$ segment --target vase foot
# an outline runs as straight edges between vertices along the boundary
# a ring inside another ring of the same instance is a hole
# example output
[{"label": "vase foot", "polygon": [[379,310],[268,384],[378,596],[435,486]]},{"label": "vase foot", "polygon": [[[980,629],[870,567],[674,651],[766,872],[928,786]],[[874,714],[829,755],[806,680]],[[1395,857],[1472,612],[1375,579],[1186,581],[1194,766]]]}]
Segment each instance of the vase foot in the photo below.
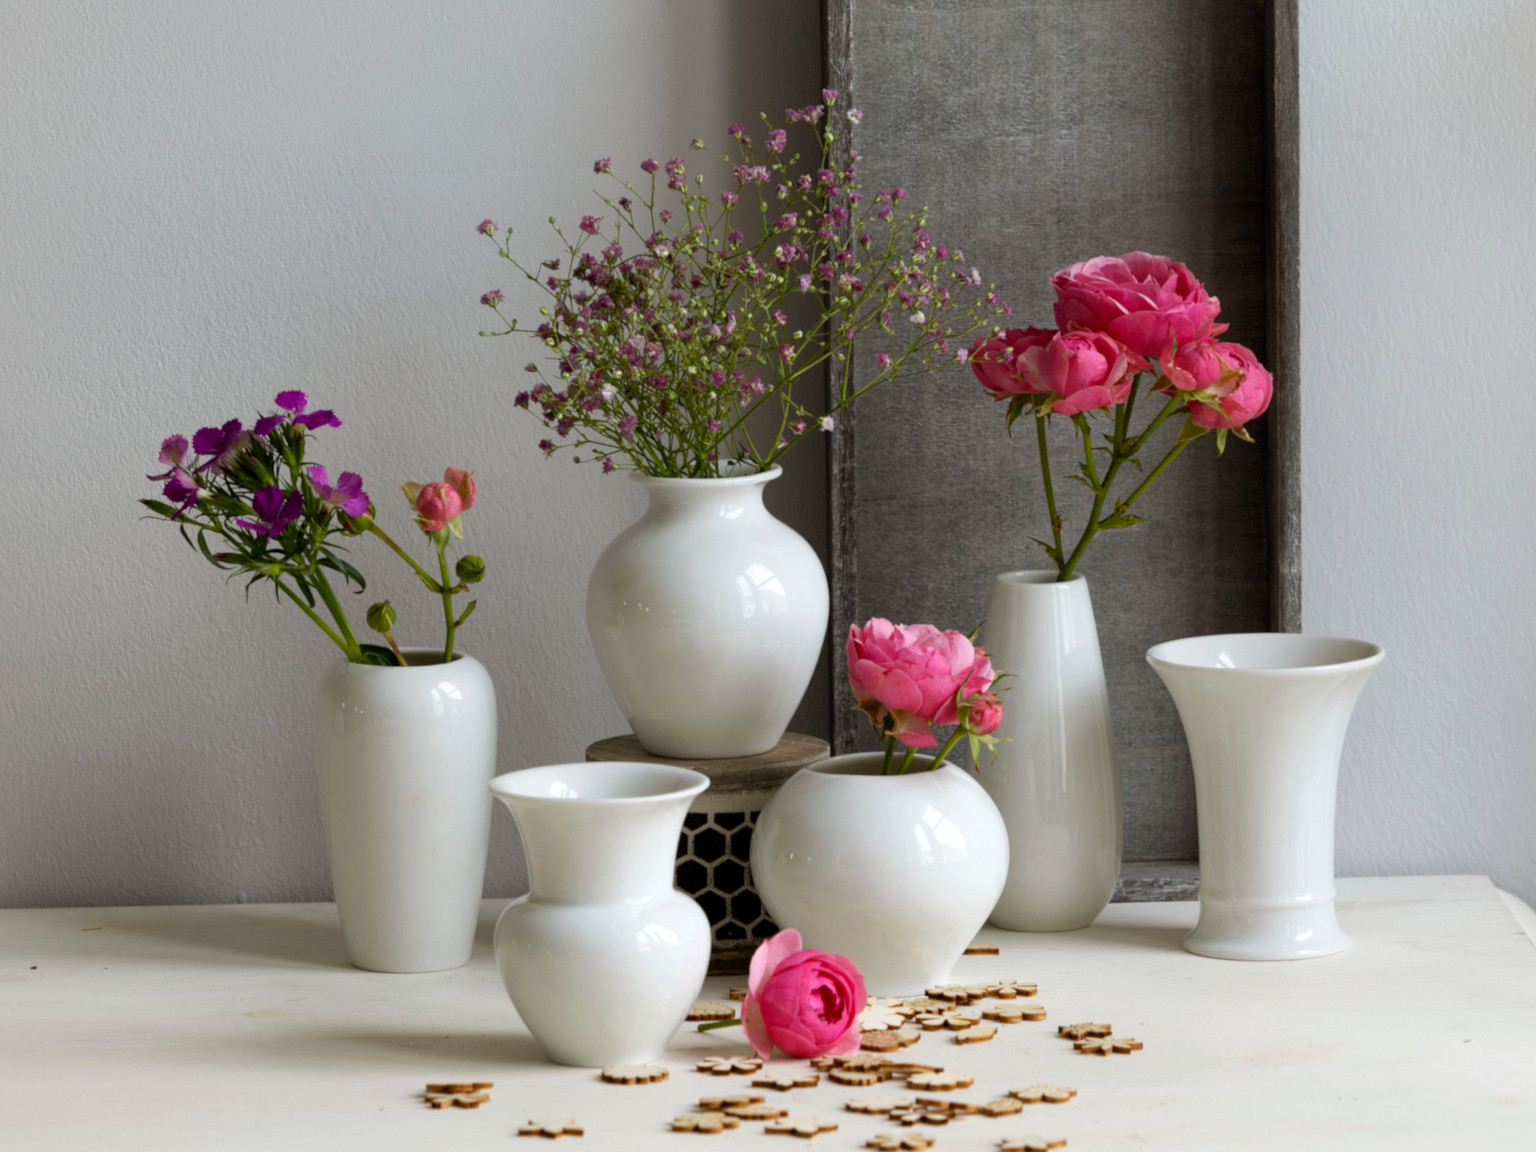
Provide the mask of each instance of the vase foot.
[{"label": "vase foot", "polygon": [[1255,907],[1219,904],[1202,900],[1199,920],[1195,929],[1184,938],[1183,947],[1189,952],[1206,957],[1231,960],[1270,961],[1309,959],[1340,953],[1351,946],[1350,939],[1337,924],[1333,900],[1303,906],[1281,907]]}]

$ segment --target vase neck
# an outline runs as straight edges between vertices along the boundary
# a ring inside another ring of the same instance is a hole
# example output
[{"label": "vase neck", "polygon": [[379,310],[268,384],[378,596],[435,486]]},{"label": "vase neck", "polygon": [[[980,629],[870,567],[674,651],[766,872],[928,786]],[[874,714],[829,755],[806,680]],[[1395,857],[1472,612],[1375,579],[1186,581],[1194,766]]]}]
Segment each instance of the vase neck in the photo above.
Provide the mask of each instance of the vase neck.
[{"label": "vase neck", "polygon": [[528,863],[532,898],[549,902],[590,903],[626,902],[650,898],[672,891],[678,839],[690,797],[631,804],[574,801],[529,801],[506,797],[521,834]]}]

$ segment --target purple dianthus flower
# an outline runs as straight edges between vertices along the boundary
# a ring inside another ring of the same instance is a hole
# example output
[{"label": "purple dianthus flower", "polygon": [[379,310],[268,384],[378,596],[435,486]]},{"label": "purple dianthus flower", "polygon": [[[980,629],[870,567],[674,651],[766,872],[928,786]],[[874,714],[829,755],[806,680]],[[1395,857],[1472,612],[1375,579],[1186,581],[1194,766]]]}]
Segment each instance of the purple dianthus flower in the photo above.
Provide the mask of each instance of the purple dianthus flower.
[{"label": "purple dianthus flower", "polygon": [[320,465],[311,465],[307,470],[310,480],[322,502],[334,508],[338,508],[350,516],[357,517],[365,514],[371,502],[362,488],[361,476],[352,472],[342,472],[335,485],[330,485],[327,469]]},{"label": "purple dianthus flower", "polygon": [[259,536],[274,538],[280,535],[302,513],[302,495],[297,491],[285,493],[275,485],[261,489],[252,499],[252,509],[258,520],[237,519],[235,523]]}]

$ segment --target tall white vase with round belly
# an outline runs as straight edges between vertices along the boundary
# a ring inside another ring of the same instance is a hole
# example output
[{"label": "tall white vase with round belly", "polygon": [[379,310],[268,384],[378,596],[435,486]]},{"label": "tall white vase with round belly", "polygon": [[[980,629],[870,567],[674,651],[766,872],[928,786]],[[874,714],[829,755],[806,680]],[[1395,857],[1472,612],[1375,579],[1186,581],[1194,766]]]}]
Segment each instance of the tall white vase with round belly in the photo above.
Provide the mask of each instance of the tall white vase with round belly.
[{"label": "tall white vase with round belly", "polygon": [[673,874],[678,838],[691,800],[709,786],[708,777],[688,769],[652,763],[604,762],[546,766],[498,776],[490,790],[509,807],[522,836],[532,892],[508,905],[495,927],[495,952],[502,979],[521,1019],[555,1063],[587,1067],[647,1062],[657,1057],[683,1022],[705,979],[711,948],[711,927],[701,907],[674,887]]},{"label": "tall white vase with round belly", "polygon": [[423,972],[457,968],[468,962],[476,930],[488,847],[491,801],[485,787],[496,769],[497,716],[494,688],[484,665],[462,653],[444,666],[440,649],[405,648],[408,667],[383,667],[338,661],[326,672],[317,697],[315,758],[335,896],[343,937],[353,965],[382,972]]},{"label": "tall white vase with round belly", "polygon": [[757,755],[776,746],[804,694],[826,635],[829,599],[826,575],[814,550],[801,536],[770,514],[763,504],[763,487],[782,473],[776,466],[766,471],[714,479],[632,477],[646,489],[650,504],[642,518],[622,532],[599,557],[588,584],[586,612],[589,635],[605,681],[642,745],[653,755],[681,759],[717,759]]},{"label": "tall white vase with round belly", "polygon": [[1087,581],[1080,575],[1059,583],[1053,570],[1002,573],[994,579],[982,640],[995,668],[1013,676],[1006,684],[997,760],[984,755],[979,765],[981,782],[994,799],[1008,829],[1010,860],[1007,882],[990,920],[995,926],[1018,931],[1060,931],[1088,926],[1110,900],[1118,878],[1121,854],[1120,786],[1115,761],[1107,688]]},{"label": "tall white vase with round belly", "polygon": [[1152,647],[1146,657],[1171,693],[1187,735],[1196,783],[1200,856],[1200,919],[1183,946],[1198,954],[1224,959],[1277,960],[1318,957],[1345,950],[1351,943],[1336,921],[1333,866],[1336,781],[1345,734],[1358,694],[1385,654],[1379,646],[1358,640],[1277,633],[1206,636],[1172,641]]}]

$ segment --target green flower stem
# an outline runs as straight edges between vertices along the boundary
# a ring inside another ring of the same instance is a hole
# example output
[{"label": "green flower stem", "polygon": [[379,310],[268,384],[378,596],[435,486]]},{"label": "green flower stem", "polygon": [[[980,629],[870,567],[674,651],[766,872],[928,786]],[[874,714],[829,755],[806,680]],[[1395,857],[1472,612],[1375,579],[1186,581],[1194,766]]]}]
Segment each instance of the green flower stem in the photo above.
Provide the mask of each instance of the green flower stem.
[{"label": "green flower stem", "polygon": [[351,630],[343,610],[321,569],[316,567],[311,576],[317,590],[336,622],[340,632],[345,641],[344,647],[349,659],[355,661],[360,660],[362,654],[360,645]]},{"label": "green flower stem", "polygon": [[379,538],[398,555],[407,562],[431,591],[439,594],[443,588],[426,571],[385,532],[376,523],[372,523],[367,530]]},{"label": "green flower stem", "polygon": [[892,735],[886,735],[885,748],[881,775],[890,775],[896,744],[896,738]]},{"label": "green flower stem", "polygon": [[289,597],[351,660],[352,654],[341,637],[331,628],[312,610],[304,600],[279,579],[274,579],[274,583],[281,592]]},{"label": "green flower stem", "polygon": [[945,758],[949,754],[965,735],[966,731],[965,725],[961,724],[957,726],[946,742],[934,757],[934,769],[942,764]]},{"label": "green flower stem", "polygon": [[446,636],[443,660],[444,664],[451,662],[453,655],[455,628],[455,623],[452,600],[454,592],[450,584],[449,570],[446,555],[446,542],[438,548],[441,571],[441,592],[443,601],[446,627]]},{"label": "green flower stem", "polygon": [[742,1021],[738,1018],[732,1019],[698,1024],[697,1029],[700,1033],[728,1027],[741,1025]]},{"label": "green flower stem", "polygon": [[1151,436],[1161,425],[1164,421],[1183,405],[1182,399],[1177,396],[1172,396],[1159,413],[1129,446],[1127,450],[1127,456],[1133,457],[1139,453]]},{"label": "green flower stem", "polygon": [[916,747],[909,747],[905,755],[897,772],[898,775],[904,775],[912,763],[915,757],[916,751]]},{"label": "green flower stem", "polygon": [[1053,535],[1055,551],[1054,558],[1059,566],[1062,562],[1063,552],[1061,529],[1062,523],[1054,496],[1048,450],[1046,430],[1046,418],[1036,415],[1036,420],[1038,448],[1043,482]]},{"label": "green flower stem", "polygon": [[1117,514],[1125,511],[1135,504],[1151,485],[1174,460],[1191,444],[1200,437],[1193,437],[1178,442],[1163,459],[1146,477],[1138,487],[1124,501],[1117,505]]}]

